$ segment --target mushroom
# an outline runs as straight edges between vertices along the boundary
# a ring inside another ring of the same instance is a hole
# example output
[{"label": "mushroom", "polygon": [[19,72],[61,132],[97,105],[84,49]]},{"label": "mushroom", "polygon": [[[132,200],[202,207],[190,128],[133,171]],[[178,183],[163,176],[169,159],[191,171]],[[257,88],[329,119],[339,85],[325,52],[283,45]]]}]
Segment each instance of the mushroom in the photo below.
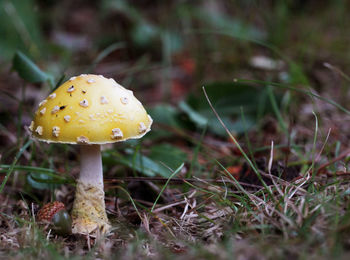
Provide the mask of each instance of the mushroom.
[{"label": "mushroom", "polygon": [[[91,234],[98,232],[107,233],[111,227],[105,211],[104,190],[101,154],[101,144],[111,143],[140,138],[150,131],[152,120],[142,105],[133,95],[132,91],[125,89],[113,80],[101,76],[89,74],[82,74],[67,81],[54,91],[45,102],[41,102],[30,128],[32,137],[44,142],[53,143],[80,144],[80,175],[77,181],[75,197],[72,212],[72,233]],[[42,113],[43,109],[52,113]]]}]

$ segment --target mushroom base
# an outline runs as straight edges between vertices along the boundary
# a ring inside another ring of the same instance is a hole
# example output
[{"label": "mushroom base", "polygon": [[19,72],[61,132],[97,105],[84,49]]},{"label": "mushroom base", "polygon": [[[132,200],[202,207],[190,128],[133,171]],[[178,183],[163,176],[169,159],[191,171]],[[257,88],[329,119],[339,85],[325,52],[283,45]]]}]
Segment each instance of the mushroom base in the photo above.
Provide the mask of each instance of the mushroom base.
[{"label": "mushroom base", "polygon": [[104,234],[108,233],[111,227],[108,221],[107,214],[106,216],[103,186],[102,187],[88,184],[78,181],[77,185],[76,190],[75,198],[72,211],[72,233],[79,234],[88,234],[92,235],[96,234]]}]

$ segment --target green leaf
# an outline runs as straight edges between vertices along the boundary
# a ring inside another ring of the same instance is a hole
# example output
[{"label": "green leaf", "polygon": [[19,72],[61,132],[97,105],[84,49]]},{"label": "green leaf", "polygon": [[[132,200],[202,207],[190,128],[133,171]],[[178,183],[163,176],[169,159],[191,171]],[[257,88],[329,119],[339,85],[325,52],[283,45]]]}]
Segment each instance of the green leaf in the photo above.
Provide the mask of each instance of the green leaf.
[{"label": "green leaf", "polygon": [[149,153],[149,158],[158,163],[160,163],[168,172],[168,168],[163,165],[165,165],[171,168],[172,169],[176,169],[180,163],[188,161],[187,160],[187,154],[177,147],[170,144],[164,143],[165,144],[153,145],[151,148],[150,155]]},{"label": "green leaf", "polygon": [[103,161],[104,165],[111,165],[122,164],[131,168],[147,176],[153,177],[159,175],[167,178],[171,175],[172,171],[166,167],[160,162],[158,162],[150,158],[139,153],[135,154],[135,151],[131,149],[126,149],[126,155],[120,154],[115,152],[109,151],[104,152],[103,157]]},{"label": "green leaf", "polygon": [[251,24],[247,23],[242,20],[236,19],[224,13],[219,11],[214,8],[208,8],[198,8],[194,14],[196,18],[206,23],[211,26],[214,30],[227,32],[230,35],[236,36],[236,37],[252,39],[256,39],[262,40],[266,38],[266,33],[265,33],[257,27]]},{"label": "green leaf", "polygon": [[55,179],[49,175],[43,173],[31,172],[31,173],[27,175],[27,180],[31,187],[42,190],[47,190],[57,188],[62,181],[60,180]]},{"label": "green leaf", "polygon": [[164,47],[167,53],[167,55],[171,55],[181,50],[182,49],[184,44],[183,39],[180,33],[179,33],[174,30],[173,31],[169,30],[163,30],[161,33],[162,40],[164,45]]},{"label": "green leaf", "polygon": [[[213,105],[230,131],[240,134],[248,130],[255,125],[259,117],[267,113],[272,111],[270,103],[266,103],[267,96],[265,88],[258,88],[251,85],[232,82],[213,82],[215,83],[206,84],[205,87],[207,93]],[[202,94],[190,94],[186,101],[179,104],[180,107],[198,127],[205,128],[204,119],[207,119],[208,130],[218,135],[226,136],[226,132],[218,122],[211,110]],[[242,107],[246,118],[245,124],[241,118],[241,109]]]},{"label": "green leaf", "polygon": [[18,50],[26,50],[31,53],[34,57],[38,57],[47,53],[47,49],[42,47],[46,45],[46,43],[42,35],[42,26],[40,26],[40,18],[42,14],[35,0],[2,0],[0,3],[0,35],[3,36],[0,40],[0,56],[2,60],[8,61],[12,59],[17,49]]},{"label": "green leaf", "polygon": [[39,83],[44,82],[51,78],[52,78],[52,76],[42,71],[33,61],[20,51],[17,51],[13,59],[13,69],[18,72],[21,78],[31,83]]},{"label": "green leaf", "polygon": [[113,11],[117,11],[121,13],[127,17],[132,21],[135,22],[141,20],[142,20],[142,14],[136,7],[135,9],[135,5],[125,0],[117,0],[115,1],[106,0],[102,1],[102,7],[105,11],[109,12]]},{"label": "green leaf", "polygon": [[[205,85],[207,93],[215,108],[222,118],[225,123],[231,131],[240,134],[252,128],[256,123],[260,117],[267,113],[273,113],[272,105],[268,101],[268,97],[266,88],[260,88],[252,85],[232,82],[214,82]],[[202,94],[195,91],[187,97],[186,100],[180,102],[177,107],[164,104],[158,105],[148,111],[157,124],[169,126],[178,129],[186,129],[197,130],[193,127],[204,129],[207,125],[209,131],[218,135],[226,136],[226,132],[218,122],[211,110]],[[159,129],[156,135],[163,137],[170,136],[170,132]],[[242,107],[247,121],[244,123],[241,118]]]},{"label": "green leaf", "polygon": [[[246,116],[245,119],[245,123],[240,117],[236,120],[231,120],[230,118],[226,117],[221,117],[227,128],[232,132],[236,134],[241,134],[247,131],[253,127],[255,125],[256,121],[250,117]],[[212,132],[218,135],[222,136],[226,136],[227,134],[225,130],[221,125],[217,123],[217,119],[213,117],[211,117],[208,124],[211,131]]]},{"label": "green leaf", "polygon": [[193,122],[201,128],[205,127],[207,125],[208,121],[208,119],[203,116],[190,107],[185,101],[181,101],[179,104],[179,108],[185,112]]},{"label": "green leaf", "polygon": [[[240,115],[241,111],[241,107],[245,107],[244,108],[245,113],[255,113],[258,109],[260,100],[263,95],[264,89],[251,86],[247,84],[239,84],[232,82],[215,82],[211,83],[205,84],[205,88],[210,99],[218,113],[222,116],[225,115],[225,116]],[[199,91],[197,95],[190,95],[186,101],[193,109],[203,115],[208,116],[212,115],[212,112],[205,99]]]},{"label": "green leaf", "polygon": [[142,47],[146,46],[152,43],[155,39],[155,38],[159,36],[159,33],[156,27],[151,24],[146,22],[147,21],[140,21],[142,22],[138,23],[132,28],[131,33],[132,39],[135,44]]},{"label": "green leaf", "polygon": [[178,110],[174,107],[170,105],[164,104],[160,104],[148,110],[149,114],[153,118],[154,122],[170,126],[177,128],[181,128],[181,124],[178,118]]}]

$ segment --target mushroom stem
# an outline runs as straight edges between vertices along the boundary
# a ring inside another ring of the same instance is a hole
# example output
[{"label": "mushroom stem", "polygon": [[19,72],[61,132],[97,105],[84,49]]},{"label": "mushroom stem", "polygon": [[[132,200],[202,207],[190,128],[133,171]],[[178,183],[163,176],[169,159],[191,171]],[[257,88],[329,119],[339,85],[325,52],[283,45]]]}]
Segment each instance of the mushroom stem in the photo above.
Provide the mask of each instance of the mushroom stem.
[{"label": "mushroom stem", "polygon": [[79,178],[77,182],[75,198],[72,211],[72,218],[73,222],[72,227],[72,232],[75,233],[89,234],[96,233],[106,233],[109,231],[110,227],[105,210],[105,206],[103,184],[103,177],[101,153],[100,145],[83,145],[80,147],[81,159],[81,170]]},{"label": "mushroom stem", "polygon": [[102,168],[101,149],[100,145],[80,145],[80,172],[79,181],[85,184],[90,184],[96,186],[100,186],[103,191],[103,172]]}]

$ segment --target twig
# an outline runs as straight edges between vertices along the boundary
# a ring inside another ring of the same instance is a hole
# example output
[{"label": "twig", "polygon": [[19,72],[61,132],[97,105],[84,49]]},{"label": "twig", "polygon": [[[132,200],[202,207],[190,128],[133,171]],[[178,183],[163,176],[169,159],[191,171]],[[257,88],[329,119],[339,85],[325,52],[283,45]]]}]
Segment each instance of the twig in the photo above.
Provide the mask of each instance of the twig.
[{"label": "twig", "polygon": [[341,160],[350,155],[350,149],[348,149],[343,152],[337,157],[326,163],[320,166],[318,170],[317,171],[316,175],[322,174],[324,169],[330,165],[340,160]]}]

